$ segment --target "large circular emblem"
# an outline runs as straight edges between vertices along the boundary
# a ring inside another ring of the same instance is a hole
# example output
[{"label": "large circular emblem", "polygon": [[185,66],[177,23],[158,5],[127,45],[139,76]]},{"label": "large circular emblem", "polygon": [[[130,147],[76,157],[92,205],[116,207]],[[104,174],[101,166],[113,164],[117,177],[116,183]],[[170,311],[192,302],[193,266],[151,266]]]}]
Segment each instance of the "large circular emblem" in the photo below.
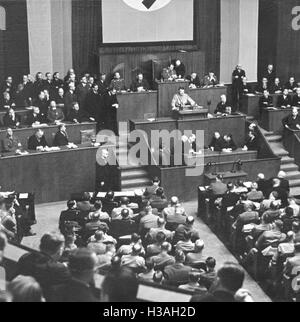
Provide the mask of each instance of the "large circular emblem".
[{"label": "large circular emblem", "polygon": [[160,9],[164,7],[169,4],[172,0],[123,0],[127,5],[137,10],[145,12],[155,11]]}]

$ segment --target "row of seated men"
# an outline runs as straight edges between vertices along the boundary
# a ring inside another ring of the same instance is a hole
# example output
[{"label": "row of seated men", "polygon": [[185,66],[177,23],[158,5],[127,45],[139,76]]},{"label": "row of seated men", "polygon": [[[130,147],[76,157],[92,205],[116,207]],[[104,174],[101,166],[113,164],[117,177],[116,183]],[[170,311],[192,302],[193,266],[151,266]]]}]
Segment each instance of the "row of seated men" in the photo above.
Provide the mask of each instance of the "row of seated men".
[{"label": "row of seated men", "polygon": [[[292,283],[297,275],[300,264],[300,207],[295,199],[289,197],[289,184],[285,173],[281,171],[276,178],[266,180],[263,174],[259,174],[256,182],[252,183],[250,190],[244,186],[243,182],[239,182],[236,187],[233,183],[224,184],[219,176],[210,187],[210,211],[212,215],[211,221],[218,221],[218,230],[222,235],[231,240],[233,249],[247,267],[252,267],[254,262],[259,273],[255,276],[272,282],[268,285],[273,291],[272,295],[283,295],[283,286],[286,286],[285,299],[290,300],[297,295],[298,289],[292,290]],[[217,212],[221,215],[219,219],[215,217]]]},{"label": "row of seated men", "polygon": [[[297,88],[296,93],[296,95],[292,96],[289,93],[287,89],[284,89],[283,94],[279,96],[277,104],[277,108],[284,108],[282,109],[294,107],[300,108],[300,88]],[[270,107],[274,107],[273,97],[271,96],[269,91],[264,89],[263,94],[263,95],[260,99],[259,103],[259,107],[262,109]]]},{"label": "row of seated men", "polygon": [[33,135],[28,138],[27,147],[22,146],[22,144],[17,135],[16,136],[11,128],[6,129],[6,137],[1,140],[1,151],[4,153],[21,153],[26,151],[26,149],[34,151],[38,150],[41,151],[50,147],[58,147],[67,146],[74,142],[70,142],[69,139],[65,124],[61,123],[58,127],[58,129],[53,138],[53,142],[48,143],[45,137],[43,129],[37,129]]},{"label": "row of seated men", "polygon": [[[232,263],[226,263],[216,272],[216,260],[205,253],[205,244],[195,226],[193,217],[188,215],[176,197],[171,197],[170,204],[164,194],[164,189],[160,187],[158,179],[153,179],[153,186],[146,189],[141,201],[141,206],[129,202],[126,198],[117,203],[113,192],[108,192],[105,198],[92,204],[88,196],[77,202],[73,200],[68,201],[68,209],[60,214],[59,225],[60,233],[46,233],[42,238],[40,244],[40,253],[35,252],[24,255],[18,262],[17,277],[7,289],[14,297],[14,283],[30,279],[35,285],[39,285],[40,294],[48,301],[73,302],[90,302],[99,301],[93,292],[95,272],[105,274],[101,295],[101,301],[135,301],[139,282],[145,282],[177,288],[187,291],[193,296],[193,301],[232,302],[254,301],[248,291],[241,291],[245,274],[239,265]],[[159,207],[155,210],[151,205]]]}]

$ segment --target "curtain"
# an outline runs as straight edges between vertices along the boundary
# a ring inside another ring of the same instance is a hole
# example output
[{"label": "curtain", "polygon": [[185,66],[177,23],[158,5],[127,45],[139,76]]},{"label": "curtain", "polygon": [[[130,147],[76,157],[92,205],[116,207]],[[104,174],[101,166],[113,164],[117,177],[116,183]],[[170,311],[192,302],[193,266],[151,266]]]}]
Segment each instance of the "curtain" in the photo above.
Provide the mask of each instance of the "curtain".
[{"label": "curtain", "polygon": [[102,40],[102,25],[101,0],[73,0],[72,7],[72,32],[73,62],[73,66],[77,74],[80,74],[88,71],[94,73],[98,73],[98,50]]}]

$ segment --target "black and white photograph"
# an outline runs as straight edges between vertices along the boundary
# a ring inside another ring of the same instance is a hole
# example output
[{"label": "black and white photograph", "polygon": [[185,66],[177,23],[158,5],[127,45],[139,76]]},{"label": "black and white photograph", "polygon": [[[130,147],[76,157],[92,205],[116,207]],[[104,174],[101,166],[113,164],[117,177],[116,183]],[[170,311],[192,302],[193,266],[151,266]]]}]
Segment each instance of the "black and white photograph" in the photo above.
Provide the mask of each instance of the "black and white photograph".
[{"label": "black and white photograph", "polygon": [[49,302],[98,303],[91,319],[112,319],[125,320],[175,318],[200,320],[204,303],[300,302],[300,0],[0,0],[0,302],[45,303]]}]

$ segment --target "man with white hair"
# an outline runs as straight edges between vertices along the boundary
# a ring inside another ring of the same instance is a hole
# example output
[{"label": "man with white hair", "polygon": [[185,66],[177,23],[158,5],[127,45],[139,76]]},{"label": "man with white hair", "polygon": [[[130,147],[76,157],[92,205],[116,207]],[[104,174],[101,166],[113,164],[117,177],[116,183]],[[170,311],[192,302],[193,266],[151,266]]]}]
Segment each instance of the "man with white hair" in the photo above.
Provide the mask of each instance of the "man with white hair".
[{"label": "man with white hair", "polygon": [[174,196],[171,199],[171,203],[168,207],[163,210],[162,215],[165,219],[167,224],[166,227],[169,230],[174,231],[180,224],[184,224],[186,221],[187,216],[185,210],[181,205],[179,202],[178,197]]},{"label": "man with white hair", "polygon": [[262,191],[259,191],[258,189],[258,185],[255,181],[254,183],[252,183],[251,187],[251,191],[246,195],[248,195],[248,199],[252,201],[262,201],[264,198]]},{"label": "man with white hair", "polygon": [[218,104],[214,113],[218,115],[222,114],[226,114],[227,108],[231,106],[230,105],[227,100],[227,96],[224,94],[223,93],[220,97],[221,101]]},{"label": "man with white hair", "polygon": [[284,128],[292,130],[299,130],[300,128],[300,117],[298,112],[298,108],[297,107],[293,107],[292,112],[289,116],[285,117],[282,121]]},{"label": "man with white hair", "polygon": [[257,177],[257,181],[256,182],[258,186],[258,191],[262,191],[263,194],[266,198],[269,190],[270,183],[265,179],[265,175],[263,173],[259,173]]},{"label": "man with white hair", "polygon": [[278,178],[280,181],[280,187],[288,193],[290,192],[290,187],[289,182],[286,178],[287,175],[286,174],[284,171],[280,171],[278,174]]}]

